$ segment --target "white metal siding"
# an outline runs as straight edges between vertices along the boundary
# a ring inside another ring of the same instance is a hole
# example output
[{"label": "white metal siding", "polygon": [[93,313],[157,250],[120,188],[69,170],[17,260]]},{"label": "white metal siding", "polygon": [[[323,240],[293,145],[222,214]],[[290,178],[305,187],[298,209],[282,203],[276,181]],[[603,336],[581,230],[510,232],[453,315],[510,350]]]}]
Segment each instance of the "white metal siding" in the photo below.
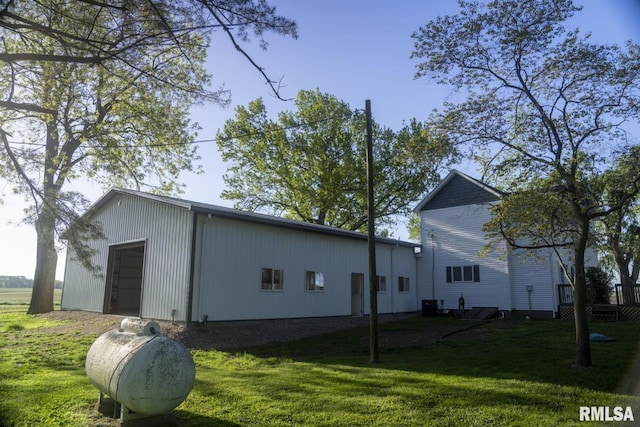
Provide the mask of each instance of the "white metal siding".
[{"label": "white metal siding", "polygon": [[[421,240],[423,244],[422,256],[418,263],[418,274],[420,278],[419,299],[430,299],[443,300],[445,309],[458,309],[458,297],[464,294],[465,308],[480,307],[497,307],[502,310],[511,310],[511,303],[508,264],[502,247],[499,252],[493,252],[485,256],[480,256],[480,251],[487,243],[482,227],[490,219],[489,204],[470,205],[423,211],[421,213]],[[480,282],[446,282],[446,266],[480,265]]]},{"label": "white metal siding", "polygon": [[[196,263],[192,320],[199,320],[206,314],[210,320],[229,320],[337,316],[351,315],[351,273],[365,274],[364,312],[369,313],[367,241],[284,228],[223,218],[200,216],[198,222],[198,238],[196,244]],[[387,277],[387,292],[378,294],[379,312],[402,311],[413,311],[417,310],[415,287],[407,294],[397,294],[397,275],[409,276],[411,283],[415,283],[415,267],[412,248],[377,243],[378,274]],[[261,291],[260,286],[260,268],[284,269],[284,287],[282,291]],[[324,272],[325,292],[305,292],[305,271]],[[393,264],[390,260],[393,251]]]},{"label": "white metal siding", "polygon": [[[558,277],[554,275],[553,263],[556,258],[552,251],[545,249],[530,251],[519,249],[511,252],[509,257],[512,293],[512,310],[528,310],[557,311],[557,305],[556,300]],[[531,286],[531,293],[526,289]],[[529,299],[532,304],[529,308]]]},{"label": "white metal siding", "polygon": [[[75,258],[76,256],[71,247],[68,247],[67,252],[61,305],[62,309],[81,310],[99,312],[103,311],[105,286],[104,279],[95,277],[82,267],[82,265]],[[91,257],[91,261],[93,265],[97,265],[104,266],[101,274],[106,275],[107,254],[105,249]],[[91,242],[91,247],[98,248],[102,246],[99,242]]]},{"label": "white metal siding", "polygon": [[[109,245],[138,240],[146,240],[142,290],[141,317],[170,320],[175,309],[175,320],[184,322],[187,318],[187,310],[189,286],[191,242],[192,230],[192,214],[189,210],[169,204],[124,194],[119,194],[109,201],[95,215],[93,220],[101,223],[106,240],[92,241],[91,246],[99,251],[93,258],[94,264],[102,267],[102,274],[106,276]],[[81,267],[74,257],[73,250],[68,250],[62,305],[62,309],[78,309],[101,312],[103,308],[106,278],[95,277]]]}]

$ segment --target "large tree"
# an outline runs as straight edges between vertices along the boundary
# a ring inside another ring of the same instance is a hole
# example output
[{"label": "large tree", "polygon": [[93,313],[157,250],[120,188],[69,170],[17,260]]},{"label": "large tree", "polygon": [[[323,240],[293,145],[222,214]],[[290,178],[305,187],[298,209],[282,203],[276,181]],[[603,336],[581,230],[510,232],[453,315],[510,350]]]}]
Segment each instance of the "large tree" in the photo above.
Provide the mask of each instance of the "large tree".
[{"label": "large tree", "polygon": [[[549,203],[551,198],[558,200],[558,208],[570,217],[564,222],[572,227],[571,248],[575,264],[574,305],[576,340],[575,365],[591,366],[591,359],[586,311],[586,290],[584,273],[585,253],[590,240],[592,221],[611,212],[615,207],[603,207],[591,201],[591,183],[617,154],[628,150],[624,129],[625,123],[638,121],[640,100],[640,46],[631,42],[624,46],[596,44],[577,30],[566,31],[563,24],[579,10],[570,0],[496,0],[488,3],[459,1],[461,12],[453,16],[444,16],[430,22],[413,34],[415,45],[413,56],[421,61],[417,66],[416,78],[431,77],[438,82],[452,85],[466,95],[466,100],[458,104],[448,103],[444,111],[434,118],[454,141],[472,148],[473,153],[484,158],[487,172],[507,183],[506,190],[527,190],[529,183],[546,182],[547,199],[540,195],[534,198]],[[559,191],[563,196],[552,196]]]},{"label": "large tree", "polygon": [[631,198],[627,196],[632,185],[639,186],[637,171],[640,167],[640,154],[638,150],[620,158],[611,168],[598,179],[598,187],[603,201],[611,205],[620,205],[620,209],[603,218],[596,228],[600,247],[605,255],[603,261],[607,264],[616,268],[619,274],[622,289],[624,304],[635,304],[640,303],[635,293],[635,286],[640,275],[640,201],[639,197]]},{"label": "large tree", "polygon": [[[316,91],[301,90],[294,101],[296,110],[279,112],[276,120],[270,119],[261,98],[253,101],[246,107],[241,106],[236,109],[236,117],[226,122],[224,127],[217,135],[217,141],[224,161],[231,163],[224,179],[228,187],[222,194],[223,198],[236,200],[236,207],[252,210],[260,210],[298,220],[353,230],[366,230],[367,224],[365,118],[363,111],[354,109],[334,96]],[[409,205],[420,198],[439,178],[438,171],[449,160],[452,153],[447,140],[429,133],[422,123],[412,120],[397,132],[373,123],[375,199],[376,221],[381,227],[380,231],[394,222],[394,216],[406,214]]]},{"label": "large tree", "polygon": [[210,34],[218,28],[243,52],[236,39],[248,41],[251,31],[260,39],[267,30],[295,36],[295,23],[280,16],[263,0],[181,0],[36,1],[7,1],[0,11],[0,137],[0,176],[14,184],[15,191],[23,195],[29,204],[27,219],[35,225],[37,236],[37,257],[32,298],[28,313],[47,312],[53,310],[53,291],[57,258],[56,243],[62,231],[72,224],[65,237],[87,268],[92,268],[91,253],[83,242],[86,238],[100,236],[100,228],[79,222],[78,216],[88,203],[81,194],[65,190],[71,182],[88,179],[103,185],[133,186],[163,193],[180,192],[179,171],[197,170],[197,154],[194,142],[198,125],[189,121],[189,107],[201,103],[227,104],[229,94],[224,90],[210,89],[211,77],[204,68]]}]

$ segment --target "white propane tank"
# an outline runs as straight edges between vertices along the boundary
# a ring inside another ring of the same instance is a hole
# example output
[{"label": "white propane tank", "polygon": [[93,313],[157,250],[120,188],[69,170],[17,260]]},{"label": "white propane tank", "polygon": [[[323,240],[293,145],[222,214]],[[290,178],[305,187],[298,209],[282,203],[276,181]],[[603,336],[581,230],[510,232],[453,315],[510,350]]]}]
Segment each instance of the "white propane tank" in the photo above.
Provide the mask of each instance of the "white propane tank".
[{"label": "white propane tank", "polygon": [[135,413],[147,416],[168,414],[186,399],[193,386],[195,378],[195,364],[189,351],[180,343],[162,335],[159,324],[152,321],[145,321],[135,318],[124,318],[121,323],[120,328],[112,330],[100,336],[92,345],[87,354],[85,368],[90,381],[99,390]]}]

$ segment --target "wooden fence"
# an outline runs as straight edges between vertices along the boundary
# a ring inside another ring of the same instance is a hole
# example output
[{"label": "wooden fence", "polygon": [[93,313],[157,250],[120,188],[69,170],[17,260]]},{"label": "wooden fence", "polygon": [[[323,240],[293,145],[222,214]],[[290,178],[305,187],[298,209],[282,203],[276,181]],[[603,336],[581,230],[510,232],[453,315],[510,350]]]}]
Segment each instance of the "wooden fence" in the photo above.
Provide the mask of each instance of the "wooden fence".
[{"label": "wooden fence", "polygon": [[[616,284],[614,288],[614,292],[611,296],[609,304],[594,304],[595,290],[589,288],[587,294],[587,315],[590,320],[595,321],[627,320],[640,321],[640,284],[635,284],[632,296],[626,298],[630,301],[625,301],[624,295],[620,284]],[[573,292],[571,285],[565,284],[557,284],[559,305],[558,314],[561,319],[573,319]]]}]

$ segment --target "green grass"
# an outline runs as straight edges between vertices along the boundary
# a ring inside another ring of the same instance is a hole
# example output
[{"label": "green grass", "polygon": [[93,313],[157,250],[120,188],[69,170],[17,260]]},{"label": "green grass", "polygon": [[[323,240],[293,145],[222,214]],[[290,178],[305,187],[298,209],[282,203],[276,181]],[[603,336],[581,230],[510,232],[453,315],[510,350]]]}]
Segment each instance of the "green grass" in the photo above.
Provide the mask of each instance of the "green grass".
[{"label": "green grass", "polygon": [[[292,426],[296,425],[325,426],[532,426],[579,425],[579,406],[633,406],[635,417],[640,417],[640,399],[638,395],[640,329],[638,323],[594,323],[590,329],[617,338],[614,343],[591,343],[595,368],[573,369],[573,324],[561,321],[496,321],[480,326],[488,331],[470,340],[448,340],[434,345],[382,348],[380,364],[368,363],[367,328],[359,328],[283,344],[275,344],[229,352],[200,350],[192,352],[196,365],[196,383],[190,395],[175,411],[179,426]],[[12,311],[13,306],[0,306],[0,425],[75,426],[98,425],[102,422],[93,411],[98,392],[89,382],[84,371],[84,357],[95,336],[80,335],[76,330],[54,335],[42,317]],[[382,329],[422,331],[454,320],[417,317],[386,325]],[[9,325],[23,325],[22,330]]]}]

